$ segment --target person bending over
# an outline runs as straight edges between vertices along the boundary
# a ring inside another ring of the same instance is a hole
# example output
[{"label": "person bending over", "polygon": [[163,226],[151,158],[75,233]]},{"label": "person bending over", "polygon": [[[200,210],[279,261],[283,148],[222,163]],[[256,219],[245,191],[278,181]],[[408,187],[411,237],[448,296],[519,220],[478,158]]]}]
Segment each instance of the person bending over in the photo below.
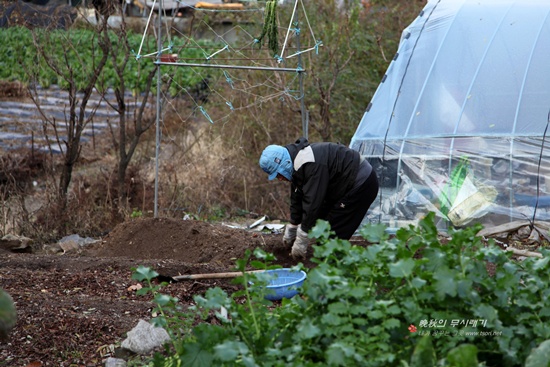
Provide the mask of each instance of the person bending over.
[{"label": "person bending over", "polygon": [[283,241],[286,246],[292,246],[291,253],[294,258],[305,258],[309,241],[307,235],[318,219],[327,220],[336,236],[341,239],[349,240],[361,223],[379,191],[378,179],[369,162],[357,152],[339,143],[322,142],[310,144],[306,138],[302,137],[294,143],[285,146],[270,145],[265,148],[260,157],[259,164],[270,180],[276,179],[291,182],[290,222],[285,229]]}]

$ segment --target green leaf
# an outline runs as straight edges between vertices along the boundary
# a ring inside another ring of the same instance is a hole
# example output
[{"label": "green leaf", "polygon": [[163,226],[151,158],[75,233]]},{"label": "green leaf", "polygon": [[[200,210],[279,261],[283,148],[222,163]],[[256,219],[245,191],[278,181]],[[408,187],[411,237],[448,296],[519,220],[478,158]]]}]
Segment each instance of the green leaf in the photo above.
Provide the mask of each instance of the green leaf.
[{"label": "green leaf", "polygon": [[250,251],[248,248],[245,252],[245,258],[236,260],[236,270],[241,271],[245,271],[247,266],[248,260],[250,256]]},{"label": "green leaf", "polygon": [[538,314],[539,317],[549,317],[550,315],[550,307],[546,306],[541,308]]},{"label": "green leaf", "polygon": [[393,329],[398,328],[401,324],[401,323],[398,319],[392,318],[391,318],[384,321],[383,324],[386,329]]},{"label": "green leaf", "polygon": [[260,248],[256,248],[253,253],[254,256],[258,259],[265,261],[271,261],[275,260],[275,256],[272,254],[267,252]]},{"label": "green leaf", "polygon": [[401,306],[404,311],[411,315],[413,315],[419,312],[421,312],[421,310],[418,304],[414,301],[410,299],[409,299],[402,301]]},{"label": "green leaf", "polygon": [[391,305],[391,306],[387,308],[387,313],[390,315],[395,315],[400,314],[402,310],[401,309],[399,306],[395,305]]},{"label": "green leaf", "polygon": [[328,221],[322,220],[318,220],[315,225],[311,230],[309,233],[308,237],[311,238],[326,238],[330,237],[331,231],[330,225]]},{"label": "green leaf", "polygon": [[213,354],[209,351],[203,348],[201,344],[197,343],[188,343],[184,345],[184,353],[179,357],[182,362],[181,367],[209,367],[213,365]]},{"label": "green leaf", "polygon": [[531,324],[535,324],[533,330],[537,336],[547,339],[550,338],[550,325],[549,325],[545,323],[539,323],[535,321],[537,320],[533,320]]},{"label": "green leaf", "polygon": [[346,304],[340,302],[338,303],[333,303],[329,305],[328,309],[330,313],[339,314],[347,314],[349,311],[348,306],[347,308]]},{"label": "green leaf", "polygon": [[533,269],[537,270],[546,268],[547,267],[550,260],[549,256],[544,258],[536,260],[533,265]]},{"label": "green leaf", "polygon": [[497,312],[494,307],[491,306],[486,304],[480,304],[476,309],[476,314],[482,319],[486,319],[488,324],[494,324],[494,322],[497,318]]},{"label": "green leaf", "polygon": [[423,279],[418,277],[416,277],[412,279],[411,283],[414,288],[420,288],[426,284],[427,283],[426,280]]},{"label": "green leaf", "polygon": [[533,349],[529,355],[525,363],[525,367],[550,367],[550,340],[546,340],[540,344],[537,348]]},{"label": "green leaf", "polygon": [[224,343],[216,345],[214,348],[215,352],[215,356],[222,361],[229,362],[227,361],[232,361],[236,360],[239,355],[247,354],[249,350],[245,343],[234,341],[225,341]]},{"label": "green leaf", "polygon": [[155,271],[149,268],[150,267],[141,266],[141,265],[137,267],[139,268],[133,269],[132,279],[140,281],[146,280],[150,280],[156,278],[159,274]]},{"label": "green leaf", "polygon": [[316,258],[321,259],[326,259],[328,258],[335,253],[337,253],[341,251],[341,243],[339,243],[343,241],[331,239],[326,243],[322,246],[314,246],[314,254]]},{"label": "green leaf", "polygon": [[150,320],[151,325],[152,325],[155,327],[166,328],[167,326],[167,321],[165,317],[163,316],[157,316],[159,317],[155,317]]},{"label": "green leaf", "polygon": [[354,348],[341,342],[337,342],[330,345],[326,353],[328,365],[335,366],[346,366],[350,364],[347,363],[348,357],[352,356],[355,352]]},{"label": "green leaf", "polygon": [[447,261],[449,256],[438,248],[427,248],[424,252],[424,256],[428,261],[426,265],[427,270],[435,271],[439,268],[445,266],[446,261]]},{"label": "green leaf", "polygon": [[477,358],[477,354],[478,350],[476,346],[471,344],[462,344],[449,351],[446,359],[450,366],[455,367],[478,367],[479,363]]},{"label": "green leaf", "polygon": [[343,318],[331,313],[328,313],[322,316],[322,320],[325,324],[335,326],[341,325],[346,321]]},{"label": "green leaf", "polygon": [[359,232],[362,237],[371,243],[378,243],[390,237],[386,230],[388,228],[384,225],[380,224],[374,225],[376,224],[369,224],[362,227]]},{"label": "green leaf", "polygon": [[354,317],[351,321],[353,324],[362,326],[370,324],[368,323],[370,322],[366,319],[362,318]]},{"label": "green leaf", "polygon": [[153,289],[149,287],[144,287],[138,290],[137,289],[136,295],[141,295],[139,296],[145,295],[149,294],[148,293],[153,291]]},{"label": "green leaf", "polygon": [[375,262],[378,258],[378,254],[382,252],[384,247],[380,245],[370,245],[366,250],[366,256],[367,260]]},{"label": "green leaf", "polygon": [[515,314],[515,319],[520,322],[522,323],[530,319],[536,320],[537,318],[537,316],[530,312],[520,312],[522,313]]},{"label": "green leaf", "polygon": [[470,279],[462,279],[457,282],[457,287],[458,293],[462,298],[466,298],[473,295],[472,290],[472,280]]},{"label": "green leaf", "polygon": [[360,299],[364,299],[369,296],[371,292],[369,291],[370,289],[365,287],[365,285],[361,286],[357,286],[362,284],[356,284],[356,287],[354,287],[348,291],[349,296],[353,298]]},{"label": "green leaf", "polygon": [[453,297],[457,295],[457,283],[455,278],[458,273],[446,267],[442,267],[435,272],[433,276],[436,281],[435,284],[436,289],[440,298],[443,298],[447,294]]},{"label": "green leaf", "polygon": [[390,276],[397,278],[407,277],[411,275],[415,265],[415,261],[414,260],[409,258],[410,259],[399,260],[398,262],[391,264],[389,264],[389,272]]},{"label": "green leaf", "polygon": [[384,313],[378,310],[374,310],[374,311],[369,312],[367,316],[370,318],[375,319],[380,319],[384,317]]},{"label": "green leaf", "polygon": [[311,322],[311,320],[302,320],[299,327],[298,328],[297,335],[302,339],[311,339],[320,335],[321,331],[320,329]]},{"label": "green leaf", "polygon": [[429,334],[422,337],[418,342],[411,357],[410,367],[430,367],[435,366],[436,362],[436,356],[434,348]]},{"label": "green leaf", "polygon": [[222,306],[228,308],[230,303],[230,299],[228,297],[227,293],[218,287],[208,289],[204,297],[199,296],[195,296],[195,302],[200,306],[209,309],[218,309]]},{"label": "green leaf", "polygon": [[154,302],[158,305],[162,307],[163,306],[165,306],[171,303],[172,302],[176,303],[177,302],[177,298],[174,298],[168,295],[162,294],[156,294],[154,298]]},{"label": "green leaf", "polygon": [[266,267],[266,265],[262,262],[257,260],[254,260],[250,261],[250,264],[253,268],[258,269],[265,269]]},{"label": "green leaf", "polygon": [[258,367],[258,364],[256,364],[254,359],[253,356],[244,356],[242,357],[243,365],[246,367]]}]

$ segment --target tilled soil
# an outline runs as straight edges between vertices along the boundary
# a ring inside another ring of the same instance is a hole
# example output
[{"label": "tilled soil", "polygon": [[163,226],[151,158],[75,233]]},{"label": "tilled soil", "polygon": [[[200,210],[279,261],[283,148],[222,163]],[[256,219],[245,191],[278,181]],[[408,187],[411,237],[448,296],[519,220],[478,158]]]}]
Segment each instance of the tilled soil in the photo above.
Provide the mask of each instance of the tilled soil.
[{"label": "tilled soil", "polygon": [[[138,296],[131,286],[138,282],[131,279],[132,269],[140,265],[148,266],[168,277],[185,274],[226,272],[234,270],[235,259],[242,258],[247,249],[262,248],[278,257],[276,263],[286,268],[296,264],[282,244],[282,235],[244,230],[197,221],[187,221],[162,218],[132,220],[118,226],[98,243],[78,250],[55,255],[38,253],[0,253],[0,287],[12,295],[18,312],[18,321],[7,342],[0,344],[0,367],[79,366],[103,366],[105,358],[114,356],[126,334],[142,319],[149,321],[153,305],[149,296]],[[218,286],[231,293],[239,289],[228,279],[188,280],[170,283],[163,292],[179,298],[183,306],[192,304],[194,295],[203,293],[210,287]],[[303,265],[310,267],[314,265],[306,260]]]}]

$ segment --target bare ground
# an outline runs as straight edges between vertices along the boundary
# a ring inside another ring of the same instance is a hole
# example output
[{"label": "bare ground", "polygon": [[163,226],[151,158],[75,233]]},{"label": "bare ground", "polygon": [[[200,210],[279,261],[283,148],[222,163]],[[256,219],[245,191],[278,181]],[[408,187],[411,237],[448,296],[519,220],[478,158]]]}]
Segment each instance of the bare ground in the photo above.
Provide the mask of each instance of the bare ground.
[{"label": "bare ground", "polygon": [[[150,320],[153,305],[149,296],[139,296],[129,287],[138,283],[131,279],[132,269],[140,265],[150,266],[162,275],[170,277],[184,274],[221,272],[234,270],[235,259],[242,257],[247,249],[261,248],[277,256],[276,264],[287,267],[295,264],[282,244],[282,235],[244,230],[197,221],[188,221],[158,218],[133,220],[119,225],[98,243],[82,249],[54,255],[42,253],[0,253],[0,286],[13,296],[19,318],[7,343],[0,344],[0,366],[34,367],[45,366],[103,366],[106,358],[115,356],[115,350],[140,319]],[[194,295],[203,293],[210,287],[219,286],[230,293],[239,289],[227,279],[213,280],[188,280],[170,283],[163,291],[179,298],[184,306],[191,304]],[[306,260],[303,265],[310,267],[314,265]]]},{"label": "bare ground", "polygon": [[[198,221],[187,221],[162,218],[142,218],[128,221],[118,225],[97,244],[59,254],[52,254],[41,250],[43,246],[36,246],[33,253],[0,252],[0,287],[10,293],[16,304],[19,319],[7,342],[0,341],[0,367],[81,366],[103,366],[107,357],[118,356],[118,348],[128,332],[142,319],[150,320],[153,305],[149,296],[138,296],[131,286],[138,282],[131,279],[132,269],[140,265],[149,266],[164,276],[233,271],[236,259],[242,258],[247,249],[253,250],[258,247],[277,256],[276,264],[287,267],[296,263],[289,255],[289,250],[283,247],[281,234],[256,232]],[[192,304],[194,295],[202,294],[209,288],[218,286],[230,293],[239,289],[228,279],[215,280],[183,281],[171,283],[162,291],[178,298],[183,306]],[[19,83],[0,83],[0,97],[9,101],[29,101]],[[306,260],[304,266],[313,267],[312,263]]]}]

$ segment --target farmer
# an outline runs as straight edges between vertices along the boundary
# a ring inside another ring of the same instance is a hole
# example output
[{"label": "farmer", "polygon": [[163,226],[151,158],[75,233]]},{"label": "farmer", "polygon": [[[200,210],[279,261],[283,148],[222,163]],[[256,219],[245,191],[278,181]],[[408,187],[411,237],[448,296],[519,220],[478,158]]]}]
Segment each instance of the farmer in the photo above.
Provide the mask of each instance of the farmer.
[{"label": "farmer", "polygon": [[292,246],[291,255],[296,258],[305,258],[309,242],[308,233],[319,219],[327,220],[338,238],[348,240],[358,228],[376,197],[379,189],[377,177],[370,164],[358,152],[338,143],[309,143],[307,139],[302,137],[293,144],[284,146],[270,145],[265,148],[259,160],[260,167],[268,174],[269,180],[277,179],[291,182],[290,223],[286,226],[283,241],[286,246]]}]

